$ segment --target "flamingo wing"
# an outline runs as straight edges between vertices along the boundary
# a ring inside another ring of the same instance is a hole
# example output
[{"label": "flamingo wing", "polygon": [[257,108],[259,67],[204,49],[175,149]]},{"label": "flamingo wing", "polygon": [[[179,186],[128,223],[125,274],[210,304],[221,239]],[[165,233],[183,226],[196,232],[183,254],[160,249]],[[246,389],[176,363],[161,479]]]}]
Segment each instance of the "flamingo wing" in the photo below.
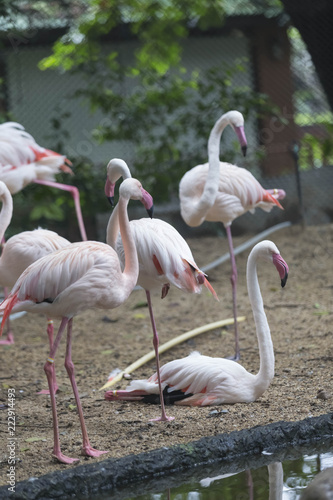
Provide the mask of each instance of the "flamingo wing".
[{"label": "flamingo wing", "polygon": [[[213,358],[202,355],[198,352],[192,352],[189,356],[169,362],[161,367],[161,382],[164,395],[167,394],[166,400],[178,405],[200,406],[217,405],[223,403],[247,402],[255,400],[251,388],[254,376],[250,374],[240,365],[231,360],[223,358]],[[158,385],[157,372],[149,380],[133,380],[124,391],[106,391],[105,399],[115,400],[119,399],[128,400],[141,400],[145,402],[158,402],[155,397],[158,393]]]},{"label": "flamingo wing", "polygon": [[[214,358],[202,355],[195,351],[185,358],[172,361],[161,367],[161,381],[169,387],[168,392],[181,390],[186,395],[191,395],[183,401],[177,404],[187,404],[204,406],[211,404],[218,404],[225,401],[228,397],[229,393],[229,386],[233,390],[236,385],[239,378],[239,372],[245,372],[244,368],[233,361],[222,358]],[[154,374],[150,381],[155,380],[156,374]]]},{"label": "flamingo wing", "polygon": [[[210,221],[220,221],[226,225],[230,225],[234,219],[248,211],[253,212],[256,206],[266,211],[270,211],[275,206],[282,207],[277,199],[261,186],[260,184],[248,170],[226,163],[220,162],[220,171],[218,192],[216,196],[214,204],[207,214],[206,219]],[[208,163],[204,166],[207,175],[208,169]]]},{"label": "flamingo wing", "polygon": [[[52,317],[65,316],[72,317],[81,311],[91,307],[108,308],[117,307],[125,300],[121,291],[121,282],[122,276],[118,258],[114,250],[104,243],[96,242],[78,242],[45,256],[29,266],[20,276],[7,299],[0,305],[0,312],[5,310],[4,321],[11,310],[18,311],[24,310],[28,311],[37,310]],[[111,287],[107,285],[110,281],[114,283],[119,283],[119,287]]]},{"label": "flamingo wing", "polygon": [[14,122],[7,122],[0,125],[0,165],[4,166],[9,165],[16,166],[33,162],[35,158],[35,155],[32,148],[38,146],[33,137],[25,131],[23,126]]},{"label": "flamingo wing", "polygon": [[13,286],[24,270],[34,262],[48,254],[70,245],[69,241],[52,231],[40,229],[32,231],[26,231],[13,236],[5,243],[1,257],[0,264],[0,280],[3,286]]},{"label": "flamingo wing", "polygon": [[[157,219],[149,219],[145,218],[137,220],[130,221],[130,225],[137,249],[139,264],[139,277],[138,281],[139,285],[148,290],[159,287],[167,282],[172,284],[178,288],[191,293],[201,293],[201,284],[204,284],[216,298],[216,294],[205,276],[195,263],[191,250],[187,243],[174,227],[164,221]],[[116,250],[122,261],[124,258],[124,252],[120,235],[117,240]]]},{"label": "flamingo wing", "polygon": [[40,180],[55,181],[55,175],[62,170],[68,173],[72,173],[72,169],[65,163],[69,163],[66,157],[55,152],[39,146],[31,135],[25,131],[23,126],[14,122],[7,122],[0,125],[0,179],[7,184],[10,190],[11,194],[14,194],[36,179]]}]

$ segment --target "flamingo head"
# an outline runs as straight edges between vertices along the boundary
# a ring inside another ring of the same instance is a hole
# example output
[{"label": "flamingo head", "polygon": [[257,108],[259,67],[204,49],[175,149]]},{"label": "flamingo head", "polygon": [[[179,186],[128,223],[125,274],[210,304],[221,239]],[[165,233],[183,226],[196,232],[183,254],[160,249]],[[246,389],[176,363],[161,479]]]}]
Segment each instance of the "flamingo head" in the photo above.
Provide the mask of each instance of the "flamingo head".
[{"label": "flamingo head", "polygon": [[246,156],[247,148],[247,140],[245,134],[244,128],[245,127],[241,126],[236,127],[235,125],[234,129],[239,141],[244,158]]},{"label": "flamingo head", "polygon": [[152,219],[153,215],[153,199],[151,195],[143,188],[141,184],[137,179],[131,178],[126,178],[121,184],[119,189],[119,193],[120,197],[122,197],[126,199],[130,199],[137,200],[141,201],[147,211],[148,214]]},{"label": "flamingo head", "polygon": [[286,284],[288,278],[289,268],[287,264],[280,254],[278,253],[273,253],[272,256],[273,260],[273,264],[274,264],[279,274],[281,281],[281,287],[283,288]]},{"label": "flamingo head", "polygon": [[273,262],[279,274],[281,281],[281,285],[283,288],[286,284],[288,278],[289,268],[287,264],[280,254],[280,253],[277,247],[273,242],[268,240],[264,240],[256,244],[252,250],[250,256],[253,254],[269,262]]},{"label": "flamingo head", "polygon": [[247,146],[247,140],[245,135],[244,126],[244,119],[243,114],[236,110],[232,110],[228,112],[223,116],[227,119],[227,120],[229,124],[234,130],[237,136],[244,156],[246,156]]},{"label": "flamingo head", "polygon": [[108,177],[105,184],[104,192],[105,190],[105,194],[110,203],[113,208],[114,206],[114,196],[115,184],[110,181]]},{"label": "flamingo head", "polygon": [[118,158],[114,158],[109,161],[107,168],[107,180],[105,186],[105,193],[112,207],[114,207],[114,197],[115,185],[118,179],[122,177],[124,179],[130,178],[131,174],[129,168],[124,160]]}]

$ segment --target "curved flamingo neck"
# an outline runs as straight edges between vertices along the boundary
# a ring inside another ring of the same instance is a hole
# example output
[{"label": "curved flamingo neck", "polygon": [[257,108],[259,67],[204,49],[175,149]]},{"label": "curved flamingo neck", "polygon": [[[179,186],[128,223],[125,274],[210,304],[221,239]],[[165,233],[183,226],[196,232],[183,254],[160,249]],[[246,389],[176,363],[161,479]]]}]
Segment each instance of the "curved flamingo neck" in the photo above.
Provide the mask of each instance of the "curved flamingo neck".
[{"label": "curved flamingo neck", "polygon": [[117,204],[113,210],[111,215],[109,219],[106,231],[106,241],[108,245],[115,249],[116,247],[116,243],[119,232],[119,219],[118,212],[119,204]]},{"label": "curved flamingo neck", "polygon": [[269,386],[271,381],[274,376],[274,351],[269,327],[260,290],[257,272],[257,266],[258,252],[255,250],[251,252],[248,260],[247,269],[247,283],[249,299],[251,304],[254,319],[256,327],[256,332],[258,340],[260,361],[260,368],[258,373],[255,377],[255,381],[254,386],[261,395]]},{"label": "curved flamingo neck", "polygon": [[[119,178],[126,179],[132,177],[130,170],[126,163],[122,160],[114,159],[109,162],[108,167],[107,166],[108,177],[111,183],[115,183]],[[108,245],[115,249],[116,247],[116,243],[119,232],[119,226],[118,203],[113,210],[108,222],[106,233],[106,241]]]},{"label": "curved flamingo neck", "polygon": [[11,221],[13,210],[13,202],[12,197],[9,192],[9,190],[5,190],[2,195],[1,198],[2,204],[2,208],[0,214],[0,242],[2,242],[4,237],[5,232],[9,225]]},{"label": "curved flamingo neck", "polygon": [[227,114],[223,114],[217,121],[211,131],[208,142],[208,157],[209,167],[207,176],[203,191],[200,198],[194,206],[191,215],[191,225],[199,225],[204,222],[207,213],[215,202],[216,196],[218,191],[220,170],[220,143],[223,130],[224,130],[229,123],[229,119]]},{"label": "curved flamingo neck", "polygon": [[122,177],[124,179],[122,180],[132,177],[130,170],[126,162],[120,159],[115,158],[110,161],[107,167],[107,169],[108,177],[111,183],[116,183],[117,180]]},{"label": "curved flamingo neck", "polygon": [[120,197],[117,207],[119,206],[118,213],[118,218],[121,237],[122,239],[125,256],[125,266],[123,272],[123,276],[127,276],[130,280],[134,287],[137,281],[139,271],[139,267],[136,246],[130,228],[129,220],[127,210],[129,199],[124,198]]}]

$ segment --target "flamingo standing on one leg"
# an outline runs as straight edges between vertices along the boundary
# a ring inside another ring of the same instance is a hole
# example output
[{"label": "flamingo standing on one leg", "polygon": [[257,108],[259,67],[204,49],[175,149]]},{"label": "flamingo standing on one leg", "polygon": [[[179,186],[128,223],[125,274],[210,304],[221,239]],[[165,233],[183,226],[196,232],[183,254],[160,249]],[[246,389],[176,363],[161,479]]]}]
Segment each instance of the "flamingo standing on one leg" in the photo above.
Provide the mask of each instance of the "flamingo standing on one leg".
[{"label": "flamingo standing on one leg", "polygon": [[219,160],[220,140],[222,132],[227,125],[231,126],[236,133],[245,156],[247,143],[244,131],[244,117],[239,111],[229,111],[218,119],[210,133],[208,144],[208,153],[209,163],[197,166],[188,171],[180,181],[179,192],[181,211],[182,217],[187,224],[192,227],[201,225],[205,220],[222,222],[226,230],[229,247],[232,270],[231,278],[233,301],[233,312],[235,328],[235,355],[233,359],[239,360],[240,356],[237,320],[237,302],[236,298],[237,272],[232,240],[231,227],[233,220],[248,211],[253,212],[257,206],[268,212],[275,206],[282,207],[276,198],[282,199],[285,195],[285,191],[279,189],[271,190],[265,190],[249,171]]},{"label": "flamingo standing on one leg", "polygon": [[[13,236],[4,244],[0,260],[0,285],[4,287],[12,287],[23,271],[31,264],[45,255],[69,245],[69,241],[52,231],[37,229],[33,231],[25,231]],[[0,180],[0,200],[2,203],[2,207],[0,215],[0,242],[3,238],[4,234],[10,223],[12,217],[13,207],[12,197],[5,183]],[[14,339],[8,318],[7,323],[7,340],[0,340],[0,344],[14,344]],[[48,324],[47,331],[51,348],[53,341],[53,324],[51,320],[48,320]]]},{"label": "flamingo standing on one leg", "polygon": [[[158,350],[159,340],[152,308],[151,291],[162,286],[162,299],[166,296],[171,284],[182,290],[192,293],[200,293],[204,284],[217,299],[216,293],[204,274],[195,263],[192,253],[187,243],[174,227],[162,220],[143,218],[142,219],[129,221],[138,254],[139,266],[138,284],[145,290],[148,304],[153,333],[153,342],[156,358],[156,364],[161,397],[160,398],[162,410],[161,417],[152,420],[167,421],[173,418],[166,415],[159,376],[159,355]],[[110,161],[107,167],[107,173],[106,194],[113,205],[115,183],[120,177],[124,179],[132,177],[127,165],[123,160],[115,158]],[[118,209],[116,205],[107,228],[107,243],[115,248],[122,262],[124,262],[124,250],[121,236],[119,232]]]},{"label": "flamingo standing on one leg", "polygon": [[83,439],[83,454],[96,457],[105,452],[96,450],[91,447],[86,428],[80,399],[75,378],[71,352],[72,344],[72,327],[73,317],[89,308],[110,309],[117,307],[125,302],[136,284],[139,270],[136,248],[129,224],[127,209],[129,199],[136,199],[141,201],[148,211],[152,210],[153,202],[151,197],[136,179],[128,179],[120,185],[119,214],[119,223],[125,251],[125,266],[122,272],[117,253],[107,244],[91,241],[74,243],[40,259],[28,267],[19,278],[7,298],[0,306],[0,313],[4,311],[4,321],[12,311],[26,311],[46,314],[51,317],[61,318],[60,327],[44,367],[48,382],[52,407],[54,438],[53,455],[61,462],[69,464],[76,460],[61,454],[56,404],[53,384],[53,363],[63,332],[67,325],[67,342],[65,366],[71,382],[78,409]]},{"label": "flamingo standing on one leg", "polygon": [[14,122],[7,122],[0,125],[0,178],[7,186],[12,194],[16,193],[32,182],[49,186],[68,191],[72,194],[74,201],[78,222],[82,240],[87,240],[87,238],[80,205],[80,197],[78,189],[74,186],[63,184],[56,182],[55,175],[63,171],[72,174],[74,174],[69,166],[70,162],[66,157],[48,149],[39,146],[31,135],[27,133],[22,125]]},{"label": "flamingo standing on one leg", "polygon": [[[233,403],[252,402],[259,398],[269,386],[274,376],[274,357],[273,344],[260,290],[257,274],[257,263],[260,258],[273,263],[280,275],[282,288],[286,283],[289,269],[274,243],[270,241],[262,241],[253,248],[249,256],[247,266],[247,287],[254,318],[259,347],[260,363],[259,372],[255,375],[245,370],[243,366],[229,359],[208,357],[195,352],[185,358],[172,361],[162,366],[160,372],[163,394],[168,401],[179,405],[200,406],[216,405],[224,403]],[[123,391],[109,391],[105,392],[105,398],[111,400],[142,400],[146,402],[155,402],[159,392],[156,372],[149,380],[135,380]]]}]

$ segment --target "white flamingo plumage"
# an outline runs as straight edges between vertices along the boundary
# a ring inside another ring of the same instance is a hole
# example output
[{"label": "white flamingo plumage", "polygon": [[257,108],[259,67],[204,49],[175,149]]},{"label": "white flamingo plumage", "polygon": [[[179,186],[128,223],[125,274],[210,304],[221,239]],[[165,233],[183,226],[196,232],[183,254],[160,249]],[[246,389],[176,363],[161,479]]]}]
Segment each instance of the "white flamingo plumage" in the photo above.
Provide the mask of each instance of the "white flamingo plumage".
[{"label": "white flamingo plumage", "polygon": [[4,321],[12,311],[25,311],[39,313],[55,318],[61,318],[61,324],[44,367],[48,382],[52,407],[54,438],[53,455],[61,462],[69,464],[77,460],[61,454],[56,403],[53,385],[54,360],[63,332],[67,325],[67,344],[65,366],[72,385],[80,420],[83,442],[83,454],[90,456],[98,456],[104,452],[93,449],[90,444],[83,415],[82,407],[74,374],[74,366],[71,353],[73,317],[83,311],[91,308],[108,309],[116,308],[125,302],[136,284],[139,270],[136,248],[129,225],[127,210],[129,199],[139,199],[148,210],[152,210],[152,198],[136,179],[128,179],[120,185],[119,212],[119,223],[125,250],[125,265],[122,272],[119,259],[114,249],[104,243],[91,241],[74,243],[40,259],[26,269],[17,281],[6,300],[0,305],[0,313],[4,311]]},{"label": "white flamingo plumage", "polygon": [[[31,264],[40,258],[52,252],[69,245],[69,241],[52,231],[41,229],[37,229],[33,231],[25,231],[11,237],[3,246],[0,262],[0,285],[5,288],[11,288],[25,269]],[[0,215],[0,241],[3,239],[5,232],[9,225],[12,217],[13,207],[12,197],[5,183],[0,180],[0,200],[2,203],[2,207]],[[14,344],[14,337],[8,319],[7,324],[7,336],[6,340],[0,340],[0,344]],[[53,323],[49,319],[47,330],[50,346],[51,347],[53,340]]]},{"label": "white flamingo plumage", "polygon": [[[200,293],[202,285],[206,286],[215,298],[218,297],[203,272],[198,268],[188,244],[174,227],[162,220],[143,218],[142,219],[129,221],[138,254],[139,266],[138,284],[145,290],[149,309],[153,333],[153,343],[156,355],[157,372],[159,375],[159,356],[158,352],[159,340],[152,308],[151,291],[162,288],[162,299],[166,296],[171,285],[190,293]],[[124,179],[132,177],[127,164],[122,159],[113,158],[107,166],[107,173],[106,194],[113,204],[115,182],[121,177]],[[107,228],[107,243],[115,248],[122,262],[124,262],[124,251],[118,223],[118,210],[116,205]],[[153,420],[163,421],[170,420],[165,411],[163,398],[160,398],[162,409],[161,417]]]},{"label": "white flamingo plumage", "polygon": [[237,272],[232,240],[231,227],[232,221],[248,211],[253,212],[256,206],[268,212],[275,206],[282,207],[277,199],[284,199],[285,193],[282,189],[265,190],[249,171],[226,162],[220,162],[219,157],[221,134],[226,126],[230,125],[236,133],[245,156],[247,143],[244,131],[244,117],[239,111],[229,111],[221,116],[217,121],[211,131],[208,143],[208,156],[209,162],[195,167],[184,174],[179,185],[179,193],[181,212],[182,217],[187,224],[192,227],[201,225],[204,221],[213,221],[222,222],[226,230],[228,240],[232,271],[231,278],[233,301],[233,312],[235,328],[235,354],[234,359],[238,360],[240,356],[237,321],[237,302],[236,298]]},{"label": "white flamingo plumage", "polygon": [[[260,358],[260,370],[255,376],[238,363],[230,359],[209,357],[196,352],[182,359],[174,360],[161,367],[160,374],[164,397],[170,402],[181,405],[198,406],[216,405],[224,403],[245,403],[252,402],[259,398],[269,386],[274,374],[274,357],[273,344],[260,290],[257,274],[257,260],[263,259],[273,263],[279,273],[282,287],[286,282],[289,269],[276,246],[273,242],[267,240],[259,243],[253,248],[248,258],[247,271],[247,287],[256,327]],[[146,402],[154,402],[159,396],[159,391],[156,372],[149,380],[133,380],[125,391],[109,391],[105,392],[105,398],[111,400],[142,400]]]},{"label": "white flamingo plumage", "polygon": [[0,125],[0,179],[5,183],[12,194],[19,192],[30,183],[34,183],[46,185],[70,192],[73,198],[82,240],[87,240],[87,238],[80,205],[80,196],[77,187],[56,182],[55,175],[62,171],[68,173],[73,174],[71,169],[69,160],[64,156],[38,145],[33,137],[27,132],[21,124],[14,122],[6,122]]}]

